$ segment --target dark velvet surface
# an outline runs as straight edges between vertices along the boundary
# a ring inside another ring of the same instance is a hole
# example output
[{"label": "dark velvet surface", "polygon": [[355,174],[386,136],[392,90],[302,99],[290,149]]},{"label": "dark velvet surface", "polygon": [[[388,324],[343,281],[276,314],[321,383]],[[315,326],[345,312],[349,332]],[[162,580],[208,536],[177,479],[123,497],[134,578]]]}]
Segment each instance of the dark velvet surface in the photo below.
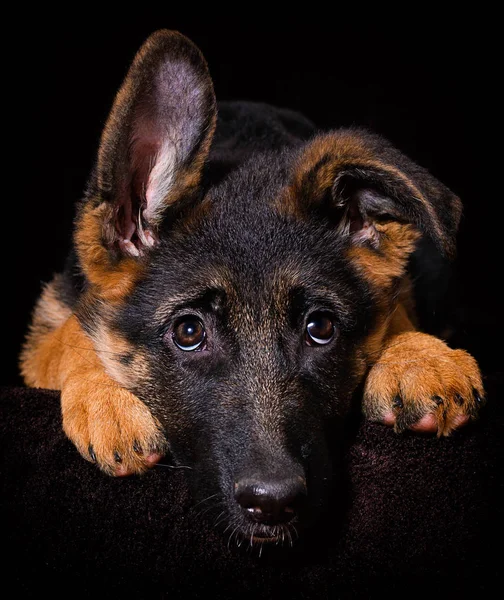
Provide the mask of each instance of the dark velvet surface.
[{"label": "dark velvet surface", "polygon": [[12,585],[17,598],[49,593],[49,597],[222,598],[361,598],[428,595],[461,598],[476,594],[491,595],[499,574],[504,492],[501,470],[503,413],[498,401],[503,387],[495,380],[486,381],[490,399],[479,422],[443,440],[409,434],[399,436],[379,425],[362,422],[349,423],[349,440],[330,514],[291,550],[257,552],[214,528],[213,519],[190,496],[183,471],[158,466],[144,476],[116,479],[105,476],[79,456],[62,432],[57,392],[8,387],[1,390],[1,503],[4,585]]}]

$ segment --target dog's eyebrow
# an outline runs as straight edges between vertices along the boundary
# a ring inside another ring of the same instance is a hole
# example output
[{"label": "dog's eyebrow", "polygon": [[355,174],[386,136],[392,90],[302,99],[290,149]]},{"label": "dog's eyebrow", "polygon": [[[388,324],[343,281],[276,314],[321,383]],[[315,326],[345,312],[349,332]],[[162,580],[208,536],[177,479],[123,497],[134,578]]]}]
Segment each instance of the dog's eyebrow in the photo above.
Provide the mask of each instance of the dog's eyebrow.
[{"label": "dog's eyebrow", "polygon": [[344,293],[340,290],[337,291],[329,287],[321,285],[321,286],[312,287],[308,288],[297,286],[291,289],[290,298],[290,302],[294,304],[298,304],[301,310],[305,310],[319,304],[321,309],[325,307],[335,309],[342,317],[350,312],[351,305]]},{"label": "dog's eyebrow", "polygon": [[221,286],[209,288],[196,289],[186,292],[172,295],[157,308],[154,315],[155,320],[162,323],[168,319],[175,313],[181,310],[188,309],[218,310],[221,305],[228,294],[227,287]]}]

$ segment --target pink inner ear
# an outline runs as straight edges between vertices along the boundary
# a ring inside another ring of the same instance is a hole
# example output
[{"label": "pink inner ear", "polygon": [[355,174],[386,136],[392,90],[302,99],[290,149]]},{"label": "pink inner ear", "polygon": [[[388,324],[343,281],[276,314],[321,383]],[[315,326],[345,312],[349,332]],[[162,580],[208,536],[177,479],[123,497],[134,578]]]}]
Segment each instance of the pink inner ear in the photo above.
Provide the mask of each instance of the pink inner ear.
[{"label": "pink inner ear", "polygon": [[365,224],[362,216],[359,209],[358,202],[355,198],[352,198],[348,205],[347,217],[349,220],[349,229],[350,233],[354,233],[359,231],[363,228]]},{"label": "pink inner ear", "polygon": [[379,244],[379,236],[377,231],[373,224],[369,222],[365,221],[360,229],[356,229],[352,235],[352,240],[354,243],[361,244],[368,242],[374,247],[377,248]]},{"label": "pink inner ear", "polygon": [[124,192],[120,205],[117,226],[119,237],[119,244],[122,251],[131,256],[139,256],[146,247],[152,247],[155,243],[155,237],[148,224],[155,212],[152,205],[159,200],[159,189],[163,187],[162,177],[167,177],[166,164],[160,164],[162,156],[160,152],[161,144],[153,133],[151,124],[141,119],[137,125],[135,136],[130,146],[130,180]]},{"label": "pink inner ear", "polygon": [[353,192],[348,200],[346,215],[346,225],[351,236],[353,242],[359,244],[370,243],[376,248],[379,243],[379,236],[372,220],[366,213],[363,207],[368,196],[372,195],[372,191],[365,189],[358,189]]},{"label": "pink inner ear", "polygon": [[182,168],[197,155],[203,143],[212,133],[216,114],[213,88],[204,59],[193,45],[179,34],[166,32],[152,37],[137,55],[122,89],[116,98],[100,150],[100,163],[103,170],[102,179],[111,183],[115,212],[113,225],[114,233],[110,243],[118,244],[123,252],[136,257],[157,241],[155,235],[170,197],[170,192]]}]

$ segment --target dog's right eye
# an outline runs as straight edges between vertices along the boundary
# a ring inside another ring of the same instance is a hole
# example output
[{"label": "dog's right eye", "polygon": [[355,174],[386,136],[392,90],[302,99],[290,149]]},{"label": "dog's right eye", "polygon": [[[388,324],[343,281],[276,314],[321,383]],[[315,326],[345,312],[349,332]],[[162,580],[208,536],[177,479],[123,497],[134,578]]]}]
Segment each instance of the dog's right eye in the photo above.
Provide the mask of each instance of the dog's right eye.
[{"label": "dog's right eye", "polygon": [[172,334],[173,343],[181,350],[186,351],[193,351],[202,350],[206,335],[204,327],[201,321],[194,316],[181,318],[176,322]]},{"label": "dog's right eye", "polygon": [[305,336],[306,344],[310,346],[318,346],[325,345],[331,342],[335,335],[336,327],[330,315],[320,312],[314,312],[309,318],[306,327],[306,332]]}]

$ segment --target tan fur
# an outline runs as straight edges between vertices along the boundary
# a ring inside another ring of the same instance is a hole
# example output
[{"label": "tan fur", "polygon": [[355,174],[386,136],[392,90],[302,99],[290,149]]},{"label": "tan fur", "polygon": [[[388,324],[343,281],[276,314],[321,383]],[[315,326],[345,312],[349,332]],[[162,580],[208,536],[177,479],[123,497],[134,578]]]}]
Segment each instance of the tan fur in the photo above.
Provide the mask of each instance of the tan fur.
[{"label": "tan fur", "polygon": [[[107,374],[122,387],[130,389],[140,381],[147,379],[148,375],[147,359],[139,350],[130,344],[122,337],[108,329],[106,325],[100,324],[93,335],[93,346]],[[127,355],[129,359],[126,365],[123,365],[120,358]]]},{"label": "tan fur", "polygon": [[110,302],[114,302],[122,299],[132,290],[136,282],[143,272],[142,262],[137,258],[126,257],[121,260],[114,262],[107,244],[106,233],[107,223],[112,220],[112,208],[104,202],[95,207],[90,204],[84,209],[78,220],[75,235],[75,244],[82,268],[90,283],[95,286],[97,295]]},{"label": "tan fur", "polygon": [[416,243],[420,236],[418,232],[410,225],[406,225],[395,222],[373,224],[379,236],[379,252],[369,247],[355,245],[349,251],[348,256],[359,272],[367,279],[378,296],[382,296],[389,293],[391,284],[396,280],[403,277],[406,271],[408,259],[415,248]]},{"label": "tan fur", "polygon": [[[333,132],[318,137],[304,149],[294,170],[293,182],[288,188],[278,204],[279,210],[293,215],[302,216],[305,211],[309,211],[311,206],[319,202],[327,190],[332,188],[339,174],[349,167],[355,168],[374,169],[390,174],[396,179],[402,181],[409,189],[413,198],[422,204],[426,211],[430,216],[437,235],[444,238],[438,224],[434,209],[418,188],[414,184],[402,171],[387,163],[383,162],[369,150],[360,138],[348,132]],[[313,172],[314,167],[320,163],[320,167]],[[309,202],[305,201],[309,197]]]},{"label": "tan fur", "polygon": [[[163,451],[165,444],[160,425],[152,416],[145,404],[121,386],[107,374],[92,343],[82,330],[76,318],[73,314],[63,323],[25,350],[23,362],[23,371],[27,385],[61,390],[63,429],[85,459],[90,460],[89,447],[93,448],[99,467],[113,475],[118,466],[116,452],[120,456],[122,469],[132,472],[141,472],[147,469],[145,455],[155,450]],[[144,455],[134,449],[142,449]]]},{"label": "tan fur", "polygon": [[45,353],[43,349],[49,345],[54,333],[71,315],[71,311],[59,300],[56,288],[61,276],[56,276],[53,281],[45,286],[33,312],[32,320],[20,358],[21,373],[26,384],[33,387],[54,387],[48,384],[49,379],[45,374],[50,368],[50,359],[44,359]]},{"label": "tan fur", "polygon": [[368,355],[369,360],[374,363],[366,379],[363,401],[363,410],[368,419],[383,422],[391,414],[397,431],[412,426],[428,413],[434,415],[438,435],[447,435],[466,418],[476,418],[478,405],[475,392],[483,399],[484,391],[480,371],[474,358],[462,350],[451,350],[441,339],[416,331],[403,306],[399,304],[388,327],[379,356]]},{"label": "tan fur", "polygon": [[[406,275],[407,261],[420,234],[411,226],[391,222],[384,224],[375,224],[380,240],[379,252],[367,247],[352,246],[348,255],[357,270],[369,283],[378,307],[382,313],[376,328],[368,337],[365,344],[357,350],[356,369],[363,373],[365,367],[371,367],[366,380],[363,401],[363,411],[370,420],[393,423],[397,431],[413,426],[425,415],[432,414],[435,418],[435,425],[438,435],[447,435],[466,418],[475,418],[477,413],[477,402],[474,391],[483,399],[484,393],[480,371],[474,358],[462,350],[451,350],[441,339],[416,331],[411,285]],[[391,286],[399,280],[402,282],[395,304],[391,296]],[[398,397],[402,405],[398,405]]]},{"label": "tan fur", "polygon": [[[483,398],[484,392],[480,372],[476,361],[467,353],[461,350],[451,350],[441,339],[416,331],[411,284],[406,275],[407,262],[420,234],[410,226],[392,222],[384,224],[375,224],[380,239],[378,252],[368,247],[352,246],[348,255],[357,270],[369,283],[378,307],[381,312],[376,329],[369,335],[366,342],[357,352],[357,368],[371,367],[366,379],[363,400],[363,412],[371,420],[392,422],[397,431],[413,427],[425,415],[432,414],[435,418],[435,425],[438,435],[447,435],[460,424],[465,417],[474,418],[478,412],[474,390]],[[396,301],[391,296],[391,286],[401,280],[401,286],[396,292]]]}]

